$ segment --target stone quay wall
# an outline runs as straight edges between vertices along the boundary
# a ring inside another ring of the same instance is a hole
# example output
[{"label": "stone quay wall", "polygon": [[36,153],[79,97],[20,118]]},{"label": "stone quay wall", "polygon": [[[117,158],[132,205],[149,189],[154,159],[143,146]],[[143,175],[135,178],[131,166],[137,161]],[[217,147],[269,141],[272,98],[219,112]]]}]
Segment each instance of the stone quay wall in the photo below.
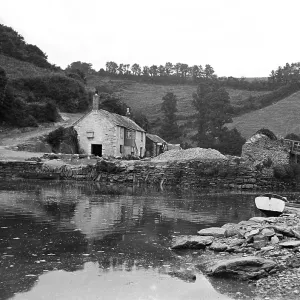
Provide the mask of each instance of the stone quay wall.
[{"label": "stone quay wall", "polygon": [[0,161],[0,178],[62,179],[84,181],[94,181],[107,184],[120,184],[139,185],[144,184],[164,186],[178,186],[184,188],[210,188],[233,189],[249,190],[256,189],[282,189],[292,187],[296,184],[291,181],[283,181],[279,180],[274,177],[272,168],[257,168],[252,164],[239,158],[234,158],[226,160],[194,160],[175,162],[128,161],[108,161],[102,160],[95,165],[82,166],[65,164],[58,166],[54,166],[45,162],[27,161],[23,162],[13,161]]}]

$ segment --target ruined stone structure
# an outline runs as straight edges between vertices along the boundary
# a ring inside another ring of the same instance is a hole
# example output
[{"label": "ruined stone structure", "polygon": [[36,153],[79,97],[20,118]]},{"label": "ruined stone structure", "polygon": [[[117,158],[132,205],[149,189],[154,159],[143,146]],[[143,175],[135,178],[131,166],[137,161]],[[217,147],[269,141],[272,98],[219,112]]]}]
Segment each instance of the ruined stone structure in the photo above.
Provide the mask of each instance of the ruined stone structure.
[{"label": "ruined stone structure", "polygon": [[160,137],[156,135],[147,133],[146,136],[146,152],[147,150],[146,156],[150,156],[152,157],[157,156],[167,150],[167,142]]},{"label": "ruined stone structure", "polygon": [[249,160],[256,163],[256,164],[260,163],[271,164],[274,166],[281,165],[285,165],[289,164],[290,155],[289,151],[289,147],[285,144],[283,140],[272,139],[266,135],[260,133],[256,133],[251,137],[247,140],[242,149],[242,158]]}]

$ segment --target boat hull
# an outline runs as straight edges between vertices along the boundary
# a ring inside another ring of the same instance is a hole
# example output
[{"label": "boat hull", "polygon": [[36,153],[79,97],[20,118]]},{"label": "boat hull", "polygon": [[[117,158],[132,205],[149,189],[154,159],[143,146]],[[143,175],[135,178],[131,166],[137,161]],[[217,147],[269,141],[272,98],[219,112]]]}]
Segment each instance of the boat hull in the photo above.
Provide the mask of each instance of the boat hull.
[{"label": "boat hull", "polygon": [[256,197],[255,200],[256,207],[266,215],[269,216],[278,216],[283,213],[285,206],[285,200],[283,200],[283,197],[278,198],[276,195],[263,195]]}]

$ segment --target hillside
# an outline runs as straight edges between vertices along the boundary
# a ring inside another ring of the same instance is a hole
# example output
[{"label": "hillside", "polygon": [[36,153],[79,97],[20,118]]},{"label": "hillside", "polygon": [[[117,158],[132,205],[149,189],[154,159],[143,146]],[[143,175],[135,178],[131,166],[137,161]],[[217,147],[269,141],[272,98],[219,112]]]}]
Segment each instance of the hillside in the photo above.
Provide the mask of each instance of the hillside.
[{"label": "hillside", "polygon": [[[155,121],[158,117],[162,117],[160,110],[163,96],[168,92],[172,92],[177,96],[178,102],[177,100],[178,115],[180,119],[187,119],[196,112],[192,104],[192,94],[196,91],[197,87],[194,85],[165,85],[141,83],[128,80],[109,80],[111,79],[95,76],[90,76],[87,83],[90,90],[98,86],[104,85],[113,91],[129,106],[135,111],[139,111],[146,115],[150,122]],[[236,106],[242,105],[245,100],[250,96],[255,96],[264,94],[269,92],[263,92],[228,89],[227,88],[233,105]]]},{"label": "hillside", "polygon": [[0,54],[0,67],[2,67],[5,71],[9,79],[16,79],[22,77],[29,77],[45,75],[56,73],[48,69],[41,68],[33,64],[15,59],[11,57],[6,56],[2,54]]},{"label": "hillside", "polygon": [[284,137],[286,134],[291,133],[300,134],[300,92],[296,92],[290,96],[272,105],[256,111],[251,112],[235,118],[233,123],[227,125],[229,129],[236,127],[240,131],[243,136],[247,138],[249,137],[258,130],[262,128],[267,128],[274,132],[278,136]]}]

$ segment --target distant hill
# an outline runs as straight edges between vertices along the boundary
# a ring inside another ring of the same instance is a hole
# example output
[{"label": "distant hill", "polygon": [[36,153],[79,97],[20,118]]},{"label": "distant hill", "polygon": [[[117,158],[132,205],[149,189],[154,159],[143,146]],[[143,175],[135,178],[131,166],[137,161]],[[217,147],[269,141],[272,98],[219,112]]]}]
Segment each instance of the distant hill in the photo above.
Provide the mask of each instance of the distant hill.
[{"label": "distant hill", "polygon": [[290,96],[272,105],[259,110],[248,113],[233,119],[233,123],[228,124],[228,127],[231,128],[235,127],[241,132],[242,136],[248,138],[258,130],[262,128],[267,128],[274,132],[277,136],[281,136],[283,137],[289,133],[300,134],[300,92],[296,92]]},{"label": "distant hill", "polygon": [[[116,94],[123,101],[135,111],[139,111],[147,116],[148,120],[152,122],[163,115],[160,110],[162,98],[167,92],[173,92],[178,98],[177,104],[178,110],[178,115],[180,119],[184,120],[195,114],[195,110],[192,104],[192,94],[196,91],[197,87],[196,85],[165,85],[146,83],[141,83],[129,80],[119,80],[95,76],[89,76],[87,80],[88,89],[92,90],[97,86],[105,86]],[[232,105],[239,106],[243,104],[243,102],[251,96],[255,96],[269,93],[264,91],[251,91],[231,89],[227,88],[231,99]]]}]

